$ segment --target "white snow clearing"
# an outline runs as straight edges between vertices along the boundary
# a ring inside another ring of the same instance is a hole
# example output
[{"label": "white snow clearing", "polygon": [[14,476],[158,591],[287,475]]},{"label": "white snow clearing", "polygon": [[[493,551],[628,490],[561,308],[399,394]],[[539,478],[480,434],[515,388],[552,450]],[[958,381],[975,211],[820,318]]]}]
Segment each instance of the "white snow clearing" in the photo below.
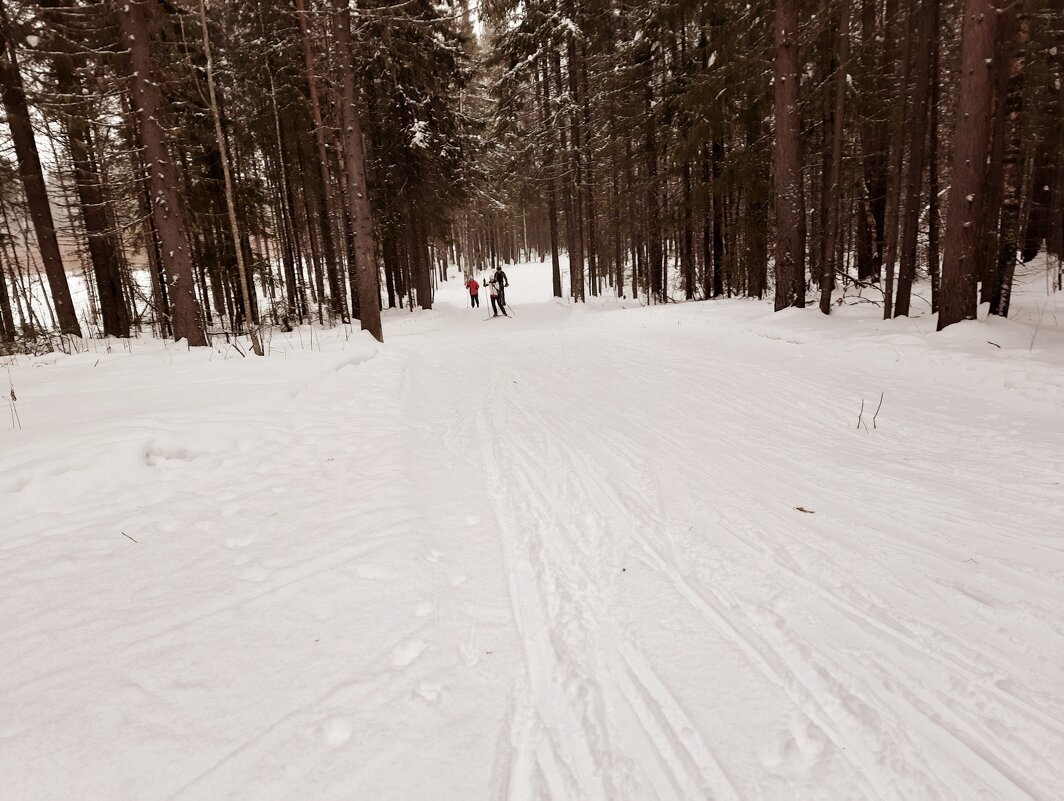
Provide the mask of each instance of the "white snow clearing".
[{"label": "white snow clearing", "polygon": [[160,342],[98,343],[82,355],[8,359],[0,379],[16,393],[0,432],[0,798],[39,799],[397,799],[646,799],[999,800],[1064,799],[1064,302],[1031,284],[1014,320],[962,324],[935,335],[930,317],[882,323],[873,305],[845,308],[827,320],[813,309],[773,314],[766,303],[728,301],[627,309],[617,301],[577,308],[551,300],[548,266],[508,267],[515,318],[485,321],[486,309],[469,310],[457,280],[441,289],[435,312],[386,314],[384,345],[342,329],[273,335],[268,359],[245,358],[227,345],[196,352]]}]

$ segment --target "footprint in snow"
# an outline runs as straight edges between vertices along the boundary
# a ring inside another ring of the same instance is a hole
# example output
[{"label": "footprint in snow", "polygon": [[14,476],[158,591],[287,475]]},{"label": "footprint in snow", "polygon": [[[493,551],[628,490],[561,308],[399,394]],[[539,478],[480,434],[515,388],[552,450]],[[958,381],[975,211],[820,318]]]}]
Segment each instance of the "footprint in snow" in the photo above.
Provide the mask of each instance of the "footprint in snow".
[{"label": "footprint in snow", "polygon": [[470,642],[461,643],[458,647],[459,654],[465,666],[470,668],[474,667],[479,663],[481,655],[481,651],[478,646],[474,643],[471,636]]},{"label": "footprint in snow", "polygon": [[230,537],[225,540],[225,546],[228,548],[243,548],[248,546],[255,542],[255,538],[254,534],[249,533]]},{"label": "footprint in snow", "polygon": [[360,577],[367,579],[382,581],[389,581],[395,579],[398,575],[396,571],[390,568],[374,565],[360,565],[355,569]]},{"label": "footprint in snow", "polygon": [[442,684],[425,681],[419,683],[415,693],[425,700],[430,702],[434,702],[438,699],[443,688]]},{"label": "footprint in snow", "polygon": [[432,602],[428,601],[423,601],[415,605],[413,613],[416,617],[421,618],[431,615],[435,608]]},{"label": "footprint in snow", "polygon": [[392,654],[392,665],[397,669],[403,668],[414,662],[424,651],[429,644],[423,640],[413,639],[394,647]]},{"label": "footprint in snow", "polygon": [[347,719],[340,717],[333,717],[324,722],[322,729],[322,737],[326,744],[333,747],[337,747],[347,741],[352,736],[352,728],[350,723]]},{"label": "footprint in snow", "polygon": [[818,725],[803,715],[796,714],[791,717],[787,731],[780,732],[773,742],[761,749],[760,756],[762,762],[769,771],[777,775],[786,776],[806,776],[812,773],[821,759],[827,744],[826,737]]},{"label": "footprint in snow", "polygon": [[442,557],[443,557],[444,553],[435,549],[430,549],[424,558],[427,561],[431,563],[438,563]]}]

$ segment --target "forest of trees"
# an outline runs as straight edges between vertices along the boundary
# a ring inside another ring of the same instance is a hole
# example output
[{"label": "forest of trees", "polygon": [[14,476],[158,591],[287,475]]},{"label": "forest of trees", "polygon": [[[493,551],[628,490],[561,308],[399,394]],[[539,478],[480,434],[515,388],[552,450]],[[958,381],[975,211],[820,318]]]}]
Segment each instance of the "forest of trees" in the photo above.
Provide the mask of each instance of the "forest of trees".
[{"label": "forest of trees", "polygon": [[[555,296],[564,294],[559,254],[568,255],[573,301],[609,292],[650,302],[774,294],[776,309],[816,302],[827,314],[847,291],[897,317],[928,297],[940,328],[975,316],[979,303],[1007,316],[1017,263],[1046,250],[1054,260],[1057,290],[1064,240],[1064,0],[521,0],[401,0],[43,0],[0,0],[0,75],[5,123],[0,134],[0,349],[65,335],[126,337],[148,331],[202,346],[221,333],[248,332],[257,351],[261,327],[354,321],[381,340],[381,307],[431,308],[437,281],[509,261],[540,258],[553,266]],[[72,273],[85,276],[89,309],[79,317],[69,286]]]}]

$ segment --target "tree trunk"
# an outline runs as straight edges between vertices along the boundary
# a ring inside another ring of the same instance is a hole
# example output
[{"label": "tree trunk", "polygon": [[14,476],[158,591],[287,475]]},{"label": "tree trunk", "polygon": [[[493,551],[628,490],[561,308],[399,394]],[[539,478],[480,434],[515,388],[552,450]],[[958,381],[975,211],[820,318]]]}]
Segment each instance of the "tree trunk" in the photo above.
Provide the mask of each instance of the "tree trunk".
[{"label": "tree trunk", "polygon": [[1026,7],[1022,6],[1015,28],[1015,45],[1009,61],[1007,89],[1001,111],[1006,119],[1006,137],[1003,168],[1003,198],[1000,224],[999,247],[996,255],[995,274],[990,296],[990,313],[1004,317],[1008,315],[1018,250],[1020,246],[1021,218],[1020,210],[1024,192],[1024,76],[1030,33],[1030,22]]},{"label": "tree trunk", "polygon": [[132,100],[138,112],[140,123],[139,130],[147,165],[152,211],[159,239],[162,262],[168,280],[172,307],[171,319],[175,340],[185,339],[190,346],[206,346],[207,342],[195,297],[195,278],[178,188],[180,184],[177,172],[169,156],[161,122],[165,108],[158,81],[154,80],[150,52],[149,28],[141,0],[116,0],[114,5],[123,38],[128,43],[131,69]]},{"label": "tree trunk", "polygon": [[1007,116],[1004,111],[1009,83],[1010,52],[1015,21],[1011,5],[998,13],[996,50],[992,65],[993,99],[992,104],[989,153],[984,188],[975,201],[981,205],[982,223],[980,227],[983,239],[976,268],[976,278],[980,283],[980,303],[989,303],[996,283],[996,265],[998,258],[1001,211],[1004,198],[1004,166],[1007,131]]},{"label": "tree trunk", "polygon": [[[99,176],[93,164],[93,147],[89,126],[80,109],[75,109],[67,121],[68,142],[75,175],[75,183],[86,232],[95,281],[99,298],[104,333],[109,336],[128,337],[130,332],[130,316],[122,294],[121,246],[117,233],[110,225]],[[80,89],[75,85],[70,88],[80,95]]]},{"label": "tree trunk", "polygon": [[550,86],[547,61],[546,57],[542,57],[539,72],[539,78],[541,97],[541,120],[542,134],[546,142],[544,150],[544,166],[547,178],[546,182],[551,254],[553,296],[560,298],[562,294],[558,239],[558,217],[556,175],[555,140],[549,118],[550,100]]},{"label": "tree trunk", "polygon": [[321,198],[324,209],[324,218],[321,223],[321,245],[330,295],[330,311],[344,322],[348,321],[344,290],[339,271],[334,233],[335,229],[337,204],[335,199],[334,186],[331,176],[318,88],[315,72],[315,62],[311,44],[304,0],[296,0],[296,4],[304,53],[311,109],[314,123],[321,185]]},{"label": "tree trunk", "polygon": [[685,299],[692,300],[695,294],[695,283],[693,240],[693,208],[690,161],[685,159],[682,165],[682,194],[681,229],[682,244],[680,250],[680,257],[684,283]]},{"label": "tree trunk", "polygon": [[583,121],[583,182],[586,207],[588,277],[591,284],[591,294],[596,297],[600,291],[600,280],[598,262],[596,219],[594,156],[594,149],[592,139],[591,113],[588,86],[587,62],[585,45],[580,44],[578,64],[580,99]]},{"label": "tree trunk", "polygon": [[908,88],[911,60],[911,31],[912,7],[914,0],[910,0],[905,11],[904,34],[901,47],[897,51],[895,69],[895,90],[891,93],[894,103],[891,137],[891,162],[888,177],[888,191],[886,232],[886,247],[883,313],[884,320],[892,317],[895,270],[899,238],[899,228],[902,175],[906,141],[906,126],[908,115]]},{"label": "tree trunk", "polygon": [[[865,193],[860,219],[861,233],[858,255],[858,279],[878,282],[883,262],[887,191],[888,139],[888,124],[884,109],[877,105],[861,127]],[[891,22],[896,14],[897,0],[888,0],[882,35],[877,27],[876,18],[877,0],[862,0],[862,72],[867,83],[866,93],[873,98],[880,98],[884,93],[883,83],[891,67],[893,44]],[[878,64],[874,42],[883,42]]]},{"label": "tree trunk", "polygon": [[254,287],[245,261],[237,215],[234,190],[225,135],[223,130],[214,77],[213,60],[208,30],[205,0],[200,0],[199,4],[202,38],[205,55],[209,100],[223,175],[227,214],[234,250],[242,299],[246,314],[246,322],[254,353],[259,356],[264,355],[257,329],[258,322],[253,301]]},{"label": "tree trunk", "polygon": [[583,173],[579,100],[579,79],[576,62],[577,61],[575,37],[570,33],[567,46],[567,75],[569,87],[570,148],[569,153],[574,193],[573,208],[573,218],[575,226],[573,241],[577,246],[570,263],[570,275],[572,295],[575,301],[581,302],[585,301],[585,276],[584,219],[586,190]]},{"label": "tree trunk", "polygon": [[5,277],[4,254],[0,248],[0,341],[12,341],[17,333],[11,307],[10,298]]},{"label": "tree trunk", "polygon": [[993,91],[991,68],[997,35],[998,10],[992,0],[964,0],[960,74],[954,123],[954,147],[941,284],[938,331],[961,320],[976,318],[977,306],[975,266],[983,240],[982,221],[975,201],[983,186],[990,129],[990,114]]},{"label": "tree trunk", "polygon": [[849,64],[849,3],[839,3],[838,36],[836,46],[836,59],[834,81],[835,94],[833,112],[833,126],[831,138],[831,157],[826,184],[827,188],[826,206],[827,216],[821,280],[820,309],[822,313],[829,314],[837,267],[836,259],[840,234],[840,189],[844,140],[846,77]]},{"label": "tree trunk", "polygon": [[4,3],[0,0],[0,89],[15,152],[19,172],[37,239],[60,329],[65,334],[82,336],[70,291],[58,241],[19,66],[15,42],[11,38],[10,23]]},{"label": "tree trunk", "polygon": [[659,302],[665,302],[668,290],[664,286],[663,275],[664,269],[663,234],[661,221],[658,168],[657,120],[654,111],[655,106],[654,89],[653,51],[647,43],[645,56],[644,133],[644,148],[646,179],[646,201],[647,205],[646,234],[647,265],[649,284],[648,297]]},{"label": "tree trunk", "polygon": [[775,307],[777,311],[790,306],[804,307],[805,300],[804,252],[801,229],[804,206],[801,169],[800,138],[798,30],[798,0],[776,0],[775,26],[774,113],[776,124],[776,137],[774,155],[774,174],[776,190],[776,232],[775,255],[776,288]]},{"label": "tree trunk", "polygon": [[928,225],[928,269],[931,285],[931,305],[933,314],[938,312],[940,285],[940,208],[939,169],[940,63],[941,37],[940,30],[940,5],[933,2],[934,12],[932,50],[931,85],[928,154],[928,180],[929,192]]},{"label": "tree trunk", "polygon": [[938,0],[917,0],[918,8],[914,10],[916,31],[914,47],[914,77],[913,104],[909,127],[910,141],[909,161],[905,181],[905,208],[895,309],[894,316],[907,316],[910,311],[911,292],[917,269],[917,242],[921,204],[921,194],[932,71],[932,38],[935,34],[936,7]]},{"label": "tree trunk", "polygon": [[354,237],[361,329],[369,332],[379,341],[383,341],[380,310],[379,272],[377,268],[372,226],[372,215],[366,180],[361,118],[356,103],[356,94],[350,54],[350,3],[346,0],[334,0],[337,54],[342,80],[341,112],[344,130],[343,143],[348,191],[348,202]]},{"label": "tree trunk", "polygon": [[718,122],[711,146],[712,210],[712,276],[711,297],[718,297],[724,293],[723,263],[724,259],[724,195],[721,176],[724,154],[724,147],[720,127],[722,123]]}]

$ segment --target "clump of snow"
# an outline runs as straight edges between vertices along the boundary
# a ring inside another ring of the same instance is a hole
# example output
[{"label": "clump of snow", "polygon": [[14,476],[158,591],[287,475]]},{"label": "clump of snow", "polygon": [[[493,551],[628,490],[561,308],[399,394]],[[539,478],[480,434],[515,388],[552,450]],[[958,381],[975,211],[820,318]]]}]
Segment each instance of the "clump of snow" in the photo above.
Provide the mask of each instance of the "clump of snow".
[{"label": "clump of snow", "polygon": [[424,120],[415,120],[410,127],[410,147],[417,149],[424,149],[429,147],[431,134],[428,121]]}]

